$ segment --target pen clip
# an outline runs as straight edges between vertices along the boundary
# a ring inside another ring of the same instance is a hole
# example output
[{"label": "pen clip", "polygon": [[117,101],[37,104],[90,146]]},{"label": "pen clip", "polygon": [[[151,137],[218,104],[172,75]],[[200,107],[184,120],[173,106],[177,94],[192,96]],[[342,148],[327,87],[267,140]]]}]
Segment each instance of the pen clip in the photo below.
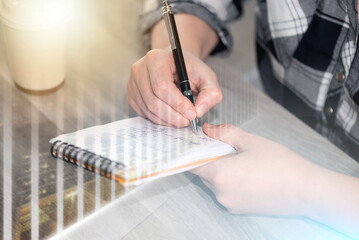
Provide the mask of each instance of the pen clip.
[{"label": "pen clip", "polygon": [[[162,11],[163,9],[163,14],[162,14],[164,19],[168,34],[169,34],[169,39],[171,47],[172,50],[177,49],[174,37],[174,33],[172,24],[171,23],[170,16],[171,18],[170,14],[173,14],[171,6],[167,4],[168,5],[163,6]],[[173,18],[173,15],[172,16]]]}]

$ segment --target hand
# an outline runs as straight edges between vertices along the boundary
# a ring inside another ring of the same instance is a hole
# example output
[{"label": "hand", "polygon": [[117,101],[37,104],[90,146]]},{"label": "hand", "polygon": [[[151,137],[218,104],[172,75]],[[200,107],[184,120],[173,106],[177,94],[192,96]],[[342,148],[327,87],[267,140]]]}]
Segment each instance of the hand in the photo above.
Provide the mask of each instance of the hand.
[{"label": "hand", "polygon": [[204,132],[210,137],[223,141],[235,147],[238,152],[236,155],[228,156],[193,170],[194,173],[200,176],[203,181],[215,194],[219,203],[225,206],[230,212],[240,214],[290,215],[304,215],[310,198],[310,193],[307,187],[312,184],[314,173],[318,174],[321,168],[308,161],[281,145],[263,138],[247,133],[236,127],[229,125],[216,126],[205,124],[203,127]]},{"label": "hand", "polygon": [[245,132],[231,125],[216,126],[205,124],[202,129],[209,136],[227,143],[236,148],[238,154],[223,158],[193,170],[194,173],[200,176],[202,180],[216,195],[218,202],[225,206],[230,212],[238,214],[257,214],[291,216],[305,216],[335,228],[359,240],[359,230],[358,226],[359,220],[359,178],[331,171],[308,161],[281,145],[263,138]]},{"label": "hand", "polygon": [[189,121],[202,116],[211,108],[217,104],[222,100],[222,94],[215,74],[203,61],[187,52],[184,52],[184,56],[192,92],[192,94],[198,94],[194,107],[192,103],[182,94],[178,87],[179,83],[177,77],[172,52],[168,50],[151,50],[141,59],[133,64],[130,77],[127,86],[127,99],[131,107],[140,115],[149,119],[155,123],[168,126],[183,127],[189,125]]}]

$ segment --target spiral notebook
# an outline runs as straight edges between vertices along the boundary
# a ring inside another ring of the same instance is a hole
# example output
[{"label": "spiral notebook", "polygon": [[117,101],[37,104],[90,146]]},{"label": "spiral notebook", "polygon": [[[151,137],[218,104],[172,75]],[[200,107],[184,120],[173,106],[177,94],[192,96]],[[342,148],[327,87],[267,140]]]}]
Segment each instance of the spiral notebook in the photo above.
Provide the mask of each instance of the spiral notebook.
[{"label": "spiral notebook", "polygon": [[137,117],[118,121],[103,125],[83,129],[76,132],[61,135],[50,140],[51,148],[51,153],[53,157],[84,168],[88,170],[116,180],[124,185],[136,185],[146,181],[188,170],[212,161],[222,156],[235,153],[235,149],[229,145],[217,140],[212,139],[205,135],[200,127],[198,133],[194,134],[191,128],[175,128],[157,125],[141,117]]}]

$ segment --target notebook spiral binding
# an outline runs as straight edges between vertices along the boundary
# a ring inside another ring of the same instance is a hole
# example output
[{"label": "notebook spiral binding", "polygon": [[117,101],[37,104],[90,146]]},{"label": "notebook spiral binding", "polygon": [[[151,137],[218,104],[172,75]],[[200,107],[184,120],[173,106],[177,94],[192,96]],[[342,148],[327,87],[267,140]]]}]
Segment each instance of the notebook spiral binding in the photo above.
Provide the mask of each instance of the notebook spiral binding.
[{"label": "notebook spiral binding", "polygon": [[80,148],[68,143],[58,140],[53,143],[51,147],[51,155],[57,159],[61,159],[65,161],[75,165],[80,166],[92,172],[98,172],[102,175],[106,177],[111,178],[117,172],[124,169],[125,165],[117,162],[111,161],[110,159],[97,155],[94,153]]}]

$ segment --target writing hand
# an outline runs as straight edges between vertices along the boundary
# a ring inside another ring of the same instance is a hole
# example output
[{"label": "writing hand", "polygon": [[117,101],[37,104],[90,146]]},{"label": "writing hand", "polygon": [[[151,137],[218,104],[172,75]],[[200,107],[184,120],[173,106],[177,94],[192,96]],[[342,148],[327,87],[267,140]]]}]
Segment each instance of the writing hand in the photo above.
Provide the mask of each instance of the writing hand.
[{"label": "writing hand", "polygon": [[198,95],[196,101],[195,106],[184,96],[178,88],[178,80],[176,74],[176,70],[173,59],[172,52],[168,50],[158,50],[150,50],[145,56],[133,64],[130,77],[127,86],[127,90],[128,94],[127,99],[131,107],[140,115],[149,119],[155,123],[168,126],[183,127],[189,125],[189,120],[193,120],[194,118],[203,116],[208,110],[217,104],[222,100],[222,94],[215,73],[201,60],[188,52],[184,52],[184,56],[190,83],[193,93]]}]

